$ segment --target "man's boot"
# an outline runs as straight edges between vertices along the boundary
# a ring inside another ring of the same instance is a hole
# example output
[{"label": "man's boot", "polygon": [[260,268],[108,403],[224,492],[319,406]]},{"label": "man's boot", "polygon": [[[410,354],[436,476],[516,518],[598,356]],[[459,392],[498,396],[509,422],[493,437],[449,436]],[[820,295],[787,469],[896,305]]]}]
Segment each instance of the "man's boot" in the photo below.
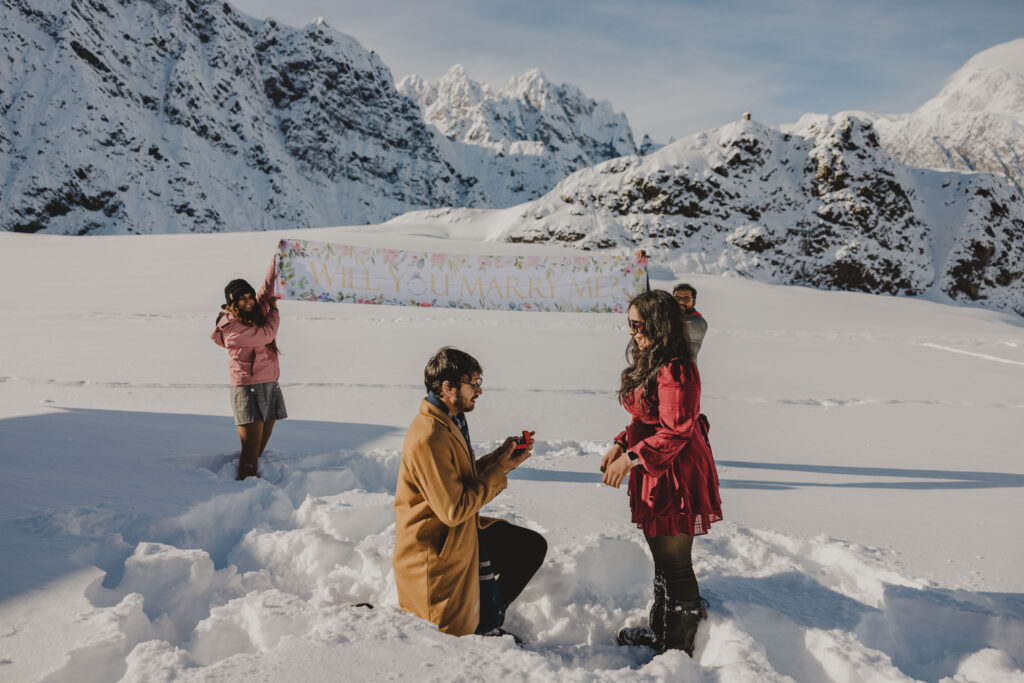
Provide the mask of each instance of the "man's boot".
[{"label": "man's boot", "polygon": [[654,581],[654,601],[649,614],[649,625],[645,626],[624,628],[620,630],[617,636],[617,641],[620,646],[644,646],[661,651],[663,642],[665,610],[667,595],[666,585],[662,577],[656,573]]},{"label": "man's boot", "polygon": [[665,616],[665,627],[663,645],[664,650],[675,649],[684,651],[692,658],[695,638],[699,622],[705,619],[707,615],[706,610],[708,604],[706,600],[699,597],[696,601],[688,602],[670,600],[666,601]]}]

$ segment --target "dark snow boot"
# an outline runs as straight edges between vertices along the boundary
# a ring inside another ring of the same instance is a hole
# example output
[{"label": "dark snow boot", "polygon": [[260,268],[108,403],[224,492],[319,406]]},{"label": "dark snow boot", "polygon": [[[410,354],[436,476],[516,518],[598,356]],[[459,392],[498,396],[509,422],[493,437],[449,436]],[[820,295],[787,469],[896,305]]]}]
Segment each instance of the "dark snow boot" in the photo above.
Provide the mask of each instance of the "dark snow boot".
[{"label": "dark snow boot", "polygon": [[237,475],[237,480],[243,480],[249,477],[258,477],[258,457],[251,461],[249,459],[240,457]]},{"label": "dark snow boot", "polygon": [[700,598],[691,602],[668,600],[666,604],[665,615],[665,627],[663,645],[664,650],[676,649],[685,651],[689,656],[693,656],[695,638],[699,622],[707,618],[706,608],[709,606],[706,600]]},{"label": "dark snow boot", "polygon": [[661,650],[664,631],[664,622],[667,593],[665,582],[660,575],[656,575],[654,582],[654,601],[649,614],[649,625],[645,626],[623,628],[618,632],[617,641],[619,646],[645,646],[657,650]]},{"label": "dark snow boot", "polygon": [[496,637],[511,636],[513,639],[516,646],[522,647],[524,643],[523,639],[519,636],[502,628],[499,627],[480,635],[487,637]]}]

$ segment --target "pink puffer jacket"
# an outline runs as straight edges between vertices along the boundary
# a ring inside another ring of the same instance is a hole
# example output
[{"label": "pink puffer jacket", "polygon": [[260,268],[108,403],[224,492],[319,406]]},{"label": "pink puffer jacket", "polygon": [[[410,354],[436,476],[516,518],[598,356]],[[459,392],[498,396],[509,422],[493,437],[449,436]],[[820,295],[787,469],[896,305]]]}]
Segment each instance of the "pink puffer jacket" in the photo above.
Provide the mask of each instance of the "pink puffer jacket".
[{"label": "pink puffer jacket", "polygon": [[266,317],[266,324],[258,327],[248,325],[238,320],[230,313],[225,311],[218,321],[211,337],[214,342],[228,350],[230,382],[232,386],[249,386],[278,380],[280,374],[278,357],[267,345],[275,339],[281,316],[276,308],[271,308],[271,301],[278,299],[273,294],[276,263],[272,260],[265,279],[257,293],[257,303]]}]

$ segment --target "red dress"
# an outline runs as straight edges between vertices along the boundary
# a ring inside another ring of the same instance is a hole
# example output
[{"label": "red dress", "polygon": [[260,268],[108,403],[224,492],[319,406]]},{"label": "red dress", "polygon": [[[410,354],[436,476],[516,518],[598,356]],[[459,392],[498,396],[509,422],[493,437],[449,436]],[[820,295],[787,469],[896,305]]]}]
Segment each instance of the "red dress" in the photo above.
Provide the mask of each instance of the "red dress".
[{"label": "red dress", "polygon": [[633,520],[646,536],[672,536],[683,533],[693,536],[707,533],[711,524],[722,519],[717,472],[709,444],[698,419],[700,415],[700,377],[695,363],[673,359],[660,368],[657,377],[657,401],[653,405],[646,397],[645,389],[641,386],[624,406],[634,419],[616,439],[639,457],[637,465],[630,471],[628,489]]}]

